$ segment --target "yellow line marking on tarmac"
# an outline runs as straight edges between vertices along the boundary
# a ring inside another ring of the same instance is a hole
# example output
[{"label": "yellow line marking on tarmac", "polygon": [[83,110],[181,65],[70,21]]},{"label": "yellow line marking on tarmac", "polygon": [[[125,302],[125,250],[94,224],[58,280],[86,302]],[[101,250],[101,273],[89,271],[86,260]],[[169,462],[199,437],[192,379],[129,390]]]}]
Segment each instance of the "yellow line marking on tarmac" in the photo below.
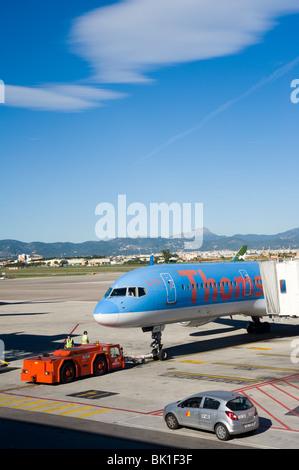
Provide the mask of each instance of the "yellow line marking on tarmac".
[{"label": "yellow line marking on tarmac", "polygon": [[237,377],[232,377],[222,376],[203,374],[199,374],[184,372],[174,371],[169,372],[172,374],[186,375],[193,376],[205,377],[222,379],[235,380],[241,381],[252,382],[256,383],[257,382],[261,382],[260,380],[243,378]]},{"label": "yellow line marking on tarmac", "polygon": [[[7,396],[6,394],[6,396],[2,396],[0,397],[0,401],[10,401],[16,399],[15,395],[14,397]],[[28,398],[23,398],[23,400],[25,400]]]},{"label": "yellow line marking on tarmac", "polygon": [[61,404],[60,402],[60,406],[57,406],[53,408],[47,409],[49,410],[45,410],[42,412],[47,413],[49,413],[54,411],[61,410],[67,408],[72,408],[77,406],[78,405],[74,403],[68,404]]},{"label": "yellow line marking on tarmac", "polygon": [[[27,408],[27,410],[32,411],[47,407],[59,404],[61,402],[53,402],[45,401],[40,400],[40,401],[33,402],[26,404],[17,406],[20,407],[25,407],[29,406],[29,408]],[[33,405],[38,405],[36,406],[31,406]],[[43,403],[44,402],[44,404],[40,404]]]},{"label": "yellow line marking on tarmac", "polygon": [[273,354],[269,353],[258,353],[258,355],[270,356],[279,357],[286,357],[290,358],[290,354],[275,354],[271,353]]},{"label": "yellow line marking on tarmac", "polygon": [[227,363],[217,362],[216,362],[212,364],[222,365],[233,366],[241,367],[245,367],[261,369],[265,369],[276,370],[298,372],[298,369],[288,368],[283,368],[267,366],[263,366],[244,364]]},{"label": "yellow line marking on tarmac", "polygon": [[246,349],[259,350],[270,350],[274,348],[270,348],[258,347],[250,347]]},{"label": "yellow line marking on tarmac", "polygon": [[102,413],[107,411],[111,411],[108,409],[102,409],[100,410],[96,410],[89,412],[76,416],[76,418],[83,418],[97,414]]},{"label": "yellow line marking on tarmac", "polygon": [[[4,407],[7,406],[13,408],[26,408],[26,410],[31,411],[39,410],[44,413],[49,413],[61,410],[66,410],[56,414],[62,415],[75,414],[79,415],[74,417],[83,418],[109,411],[109,409],[96,409],[91,405],[87,405],[79,406],[75,403],[64,403],[57,401],[52,401],[39,399],[39,400],[26,397],[21,398],[17,396],[13,396],[11,397],[0,393],[0,407]],[[86,413],[80,414],[77,414],[82,411],[86,411]],[[71,408],[67,410],[67,408]]]},{"label": "yellow line marking on tarmac", "polygon": [[89,406],[85,405],[84,406],[73,409],[60,413],[58,414],[61,415],[66,415],[80,412],[81,411],[87,410],[88,409],[93,408],[93,406]]},{"label": "yellow line marking on tarmac", "polygon": [[188,360],[184,360],[182,361],[178,361],[182,363],[202,364],[207,363],[207,361],[200,361]]},{"label": "yellow line marking on tarmac", "polygon": [[0,405],[1,406],[8,406],[14,403],[25,402],[25,403],[29,401],[29,399],[27,398],[21,398],[23,399],[17,398],[9,398],[1,402]]},{"label": "yellow line marking on tarmac", "polygon": [[36,387],[40,385],[38,384],[27,384],[29,385],[15,387],[3,390],[0,390],[0,392],[8,392],[12,390],[16,390],[32,387]]}]

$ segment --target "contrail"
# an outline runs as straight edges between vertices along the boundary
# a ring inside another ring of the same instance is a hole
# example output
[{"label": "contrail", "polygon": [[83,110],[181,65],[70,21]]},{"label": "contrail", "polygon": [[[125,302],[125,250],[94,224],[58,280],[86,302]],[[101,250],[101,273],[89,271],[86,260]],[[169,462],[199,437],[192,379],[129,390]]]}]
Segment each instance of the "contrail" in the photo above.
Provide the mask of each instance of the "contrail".
[{"label": "contrail", "polygon": [[251,87],[245,92],[239,96],[227,102],[220,106],[215,110],[202,119],[200,123],[193,127],[187,130],[176,135],[169,139],[163,144],[152,151],[140,159],[139,159],[137,163],[142,162],[155,155],[170,145],[176,142],[197,131],[212,119],[222,113],[226,110],[250,95],[267,84],[273,82],[277,80],[292,70],[299,62],[299,55],[296,58],[286,64],[275,71],[267,77],[261,80]]}]

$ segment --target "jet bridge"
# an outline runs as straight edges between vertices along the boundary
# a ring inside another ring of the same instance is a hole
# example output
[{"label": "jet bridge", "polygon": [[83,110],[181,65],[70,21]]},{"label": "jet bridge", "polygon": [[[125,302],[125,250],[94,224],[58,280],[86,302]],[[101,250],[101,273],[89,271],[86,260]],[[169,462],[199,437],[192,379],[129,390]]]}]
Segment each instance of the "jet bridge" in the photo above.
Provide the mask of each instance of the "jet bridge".
[{"label": "jet bridge", "polygon": [[264,261],[259,262],[261,276],[266,306],[267,315],[277,315],[280,317],[288,317],[299,318],[299,259],[286,260],[282,259],[274,259],[276,260]]}]

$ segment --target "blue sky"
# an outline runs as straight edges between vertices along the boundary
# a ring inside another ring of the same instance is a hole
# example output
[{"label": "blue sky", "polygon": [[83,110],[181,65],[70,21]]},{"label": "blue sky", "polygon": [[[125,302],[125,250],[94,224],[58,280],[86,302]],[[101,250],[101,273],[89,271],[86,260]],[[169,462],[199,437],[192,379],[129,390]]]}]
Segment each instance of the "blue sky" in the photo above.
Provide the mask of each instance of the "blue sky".
[{"label": "blue sky", "polygon": [[298,226],[299,184],[298,134],[299,106],[291,101],[291,81],[299,78],[299,0],[225,0],[149,0],[46,2],[17,0],[1,6],[1,57],[0,78],[5,82],[5,103],[0,104],[0,147],[1,169],[0,239],[10,238],[26,241],[66,241],[79,242],[96,239],[95,226],[98,219],[94,210],[101,201],[116,204],[118,194],[126,194],[128,202],[203,203],[204,226],[217,234],[254,233],[278,233]]}]

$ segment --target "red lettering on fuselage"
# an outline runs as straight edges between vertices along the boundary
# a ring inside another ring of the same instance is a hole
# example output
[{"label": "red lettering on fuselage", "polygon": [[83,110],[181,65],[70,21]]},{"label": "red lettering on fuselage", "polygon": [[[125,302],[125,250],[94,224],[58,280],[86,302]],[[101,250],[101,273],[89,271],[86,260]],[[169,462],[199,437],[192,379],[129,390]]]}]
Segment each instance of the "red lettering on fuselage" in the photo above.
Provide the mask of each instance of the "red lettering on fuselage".
[{"label": "red lettering on fuselage", "polygon": [[207,279],[207,278],[204,273],[200,270],[198,270],[198,272],[202,278],[205,291],[205,295],[204,300],[206,303],[209,299],[210,289],[211,286],[213,289],[213,296],[212,300],[216,301],[218,292],[217,285],[217,284],[215,280],[211,278]]},{"label": "red lettering on fuselage", "polygon": [[255,285],[258,290],[258,291],[255,292],[255,296],[257,297],[261,297],[263,294],[263,289],[261,277],[262,276],[259,275],[255,276],[254,281]]},{"label": "red lettering on fuselage", "polygon": [[153,284],[157,284],[161,285],[162,283],[162,281],[158,279],[151,279],[151,282],[145,281],[145,282],[148,286],[152,286]]},{"label": "red lettering on fuselage", "polygon": [[[228,278],[224,277],[223,277],[220,282],[220,295],[223,300],[227,300],[232,296],[233,292],[233,286],[231,282]],[[229,290],[226,294],[225,290],[226,284],[229,288]]]},{"label": "red lettering on fuselage", "polygon": [[190,282],[191,286],[192,295],[191,299],[191,303],[195,303],[196,301],[197,293],[196,284],[194,278],[192,277],[198,273],[194,270],[181,270],[177,272],[182,276],[187,276]]},{"label": "red lettering on fuselage", "polygon": [[[239,298],[241,293],[240,290],[240,284],[242,288],[242,297],[248,296],[250,298],[253,294],[253,283],[251,278],[246,273],[245,277],[242,276],[234,277],[234,284],[228,277],[222,277],[218,284],[213,278],[207,278],[203,271],[199,269],[198,271],[189,269],[191,270],[181,270],[177,272],[182,276],[187,276],[191,286],[191,303],[195,303],[197,298],[197,284],[194,276],[199,274],[201,277],[203,282],[201,284],[204,289],[204,301],[208,302],[210,298],[210,290],[212,287],[213,291],[212,300],[216,302],[218,294],[218,286],[221,299],[228,300],[233,296],[234,288],[235,285],[235,299]],[[261,283],[261,276],[255,276],[254,280],[255,286],[259,291],[254,294],[257,298],[263,295],[263,291]]]}]

